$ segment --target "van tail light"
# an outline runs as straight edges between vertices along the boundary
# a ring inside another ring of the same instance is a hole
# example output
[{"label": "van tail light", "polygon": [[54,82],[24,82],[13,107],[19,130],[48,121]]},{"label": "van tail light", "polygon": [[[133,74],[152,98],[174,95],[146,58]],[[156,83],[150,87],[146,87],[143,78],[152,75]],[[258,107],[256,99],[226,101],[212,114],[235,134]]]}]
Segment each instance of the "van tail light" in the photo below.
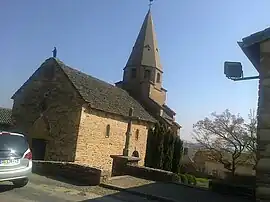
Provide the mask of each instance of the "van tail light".
[{"label": "van tail light", "polygon": [[10,133],[8,132],[2,131],[1,133],[0,131],[0,135],[10,135]]},{"label": "van tail light", "polygon": [[32,152],[30,150],[29,152],[25,154],[24,158],[30,160],[32,160]]}]

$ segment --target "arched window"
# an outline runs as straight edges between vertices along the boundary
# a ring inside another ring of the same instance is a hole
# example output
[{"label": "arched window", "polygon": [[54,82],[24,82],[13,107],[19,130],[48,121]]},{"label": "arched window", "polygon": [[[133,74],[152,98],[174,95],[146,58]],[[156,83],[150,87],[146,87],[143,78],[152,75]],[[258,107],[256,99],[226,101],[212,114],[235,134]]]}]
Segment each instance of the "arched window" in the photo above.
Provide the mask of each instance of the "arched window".
[{"label": "arched window", "polygon": [[149,71],[151,70],[145,70],[144,73],[144,79],[150,79],[151,72]]},{"label": "arched window", "polygon": [[134,157],[138,157],[139,159],[139,153],[136,149],[134,152],[133,150],[132,156]]},{"label": "arched window", "polygon": [[139,129],[137,129],[135,135],[135,139],[138,140],[139,138]]},{"label": "arched window", "polygon": [[109,137],[110,135],[110,125],[109,123],[106,127],[106,137]]},{"label": "arched window", "polygon": [[157,77],[156,82],[159,83],[160,83],[161,78],[159,77],[161,77],[159,72],[158,74],[157,72]]}]

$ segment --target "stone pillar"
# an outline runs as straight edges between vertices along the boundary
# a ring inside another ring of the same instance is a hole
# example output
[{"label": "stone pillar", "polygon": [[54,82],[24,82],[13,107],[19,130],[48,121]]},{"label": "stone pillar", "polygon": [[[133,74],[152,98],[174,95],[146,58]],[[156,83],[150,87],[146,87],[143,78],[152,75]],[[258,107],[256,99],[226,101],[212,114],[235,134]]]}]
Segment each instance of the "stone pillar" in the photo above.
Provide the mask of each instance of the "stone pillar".
[{"label": "stone pillar", "polygon": [[256,202],[263,202],[270,201],[270,39],[268,41],[261,43],[260,54],[260,72],[259,89],[258,110],[257,115],[258,113],[258,122],[257,141],[258,145],[257,154],[258,162],[256,170]]},{"label": "stone pillar", "polygon": [[125,146],[123,150],[123,154],[124,156],[128,156],[129,154],[130,138],[132,134],[131,133],[132,122],[133,114],[133,108],[130,108],[129,113],[129,117],[127,129],[126,133]]},{"label": "stone pillar", "polygon": [[126,175],[126,168],[129,163],[129,165],[138,166],[138,163],[141,159],[137,157],[133,157],[118,155],[112,155],[109,157],[113,158],[112,172],[111,176],[119,176]]}]

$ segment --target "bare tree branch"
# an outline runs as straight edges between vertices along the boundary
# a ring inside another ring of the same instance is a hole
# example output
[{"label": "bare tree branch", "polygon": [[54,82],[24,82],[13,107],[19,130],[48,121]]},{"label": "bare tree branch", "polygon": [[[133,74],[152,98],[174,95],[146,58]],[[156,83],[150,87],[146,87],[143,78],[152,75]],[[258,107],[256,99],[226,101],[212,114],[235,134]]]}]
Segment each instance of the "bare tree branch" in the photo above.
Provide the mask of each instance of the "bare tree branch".
[{"label": "bare tree branch", "polygon": [[206,118],[197,122],[197,123],[193,125],[194,133],[193,135],[195,140],[208,150],[210,151],[209,155],[218,162],[222,163],[226,169],[230,170],[234,174],[237,165],[246,161],[242,158],[242,154],[248,151],[254,155],[255,150],[254,145],[256,145],[256,122],[254,122],[254,114],[250,113],[249,118],[249,123],[247,124],[244,120],[239,114],[235,115],[231,114],[227,108],[222,114],[212,113],[210,118]]}]

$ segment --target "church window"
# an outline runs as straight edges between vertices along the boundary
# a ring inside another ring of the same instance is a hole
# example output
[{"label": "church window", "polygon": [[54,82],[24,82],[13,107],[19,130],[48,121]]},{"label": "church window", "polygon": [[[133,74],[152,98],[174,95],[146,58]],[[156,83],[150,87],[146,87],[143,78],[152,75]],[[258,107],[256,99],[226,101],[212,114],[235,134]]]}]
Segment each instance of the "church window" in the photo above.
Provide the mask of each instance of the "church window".
[{"label": "church window", "polygon": [[109,123],[106,127],[106,137],[108,138],[110,135],[110,125]]},{"label": "church window", "polygon": [[145,80],[146,79],[150,79],[150,72],[151,74],[150,70],[145,70],[144,75]]},{"label": "church window", "polygon": [[137,73],[135,68],[134,67],[131,71],[131,78],[136,78],[136,75]]},{"label": "church window", "polygon": [[160,83],[161,78],[160,77],[160,73],[157,73],[157,77],[156,82],[159,83]]},{"label": "church window", "polygon": [[137,129],[135,135],[135,139],[138,140],[139,138],[139,129]]},{"label": "church window", "polygon": [[139,158],[139,153],[136,149],[134,152],[133,150],[132,156],[135,157]]}]

